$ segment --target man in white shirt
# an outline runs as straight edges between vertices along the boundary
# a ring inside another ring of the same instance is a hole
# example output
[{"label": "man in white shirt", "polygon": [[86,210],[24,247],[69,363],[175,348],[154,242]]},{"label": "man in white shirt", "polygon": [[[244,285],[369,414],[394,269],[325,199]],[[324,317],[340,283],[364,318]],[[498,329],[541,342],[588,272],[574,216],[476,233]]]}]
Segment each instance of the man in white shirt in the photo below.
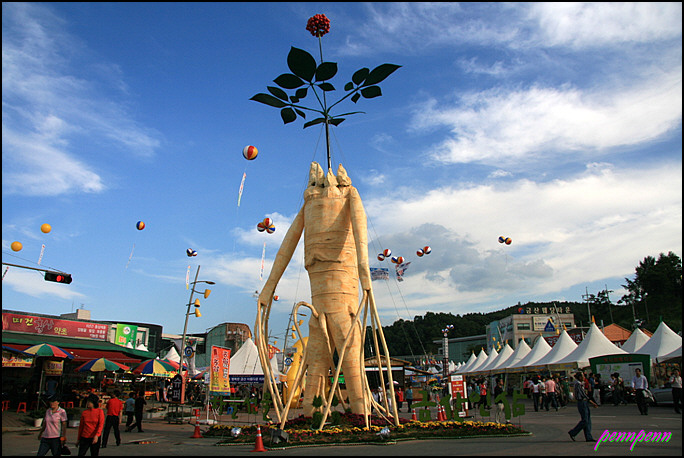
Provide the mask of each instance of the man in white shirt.
[{"label": "man in white shirt", "polygon": [[676,413],[681,413],[681,406],[682,384],[682,380],[679,369],[674,369],[669,381],[672,389],[672,393],[674,408]]},{"label": "man in white shirt", "polygon": [[645,376],[641,375],[641,369],[637,368],[635,371],[635,375],[632,380],[632,386],[636,393],[636,401],[641,415],[648,415],[648,403],[645,398],[644,391],[648,389],[648,381]]}]

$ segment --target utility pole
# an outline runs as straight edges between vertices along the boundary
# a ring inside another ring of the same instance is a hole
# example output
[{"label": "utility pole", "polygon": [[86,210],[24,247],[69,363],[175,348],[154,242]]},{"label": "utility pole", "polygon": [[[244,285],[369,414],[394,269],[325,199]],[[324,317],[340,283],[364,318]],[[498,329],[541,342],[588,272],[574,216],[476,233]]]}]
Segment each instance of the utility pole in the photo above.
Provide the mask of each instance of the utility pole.
[{"label": "utility pole", "polygon": [[585,287],[585,295],[582,295],[582,296],[585,300],[587,302],[588,318],[588,322],[591,323],[591,317],[592,319],[591,313],[589,297],[590,298],[587,287]]},{"label": "utility pole", "polygon": [[611,323],[614,323],[609,295],[610,292],[613,292],[613,290],[607,290],[607,283],[604,290],[605,294],[606,305],[607,304],[609,312]]}]

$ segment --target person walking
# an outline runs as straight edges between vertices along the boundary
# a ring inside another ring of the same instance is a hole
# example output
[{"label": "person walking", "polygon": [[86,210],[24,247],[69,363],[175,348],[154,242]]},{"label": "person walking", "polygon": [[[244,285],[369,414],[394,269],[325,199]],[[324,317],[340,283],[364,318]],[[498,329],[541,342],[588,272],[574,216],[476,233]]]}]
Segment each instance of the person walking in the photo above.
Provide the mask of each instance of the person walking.
[{"label": "person walking", "polygon": [[644,391],[648,389],[648,381],[645,376],[641,375],[641,369],[637,368],[635,370],[635,375],[632,380],[632,386],[636,393],[636,402],[639,409],[641,415],[648,415],[648,403],[645,397]]},{"label": "person walking", "polygon": [[139,391],[135,399],[134,414],[136,423],[127,428],[125,432],[131,432],[133,428],[137,427],[139,432],[144,432],[142,428],[142,423],[144,410],[144,406],[147,404],[144,398],[144,391]]},{"label": "person walking", "polygon": [[681,414],[681,407],[682,385],[682,380],[679,369],[674,369],[671,376],[669,381],[672,389],[672,395],[675,413]]},{"label": "person walking", "polygon": [[585,440],[588,442],[595,442],[595,440],[592,436],[591,413],[588,405],[591,404],[595,407],[599,407],[588,395],[584,387],[584,383],[585,378],[583,372],[578,372],[575,376],[574,389],[574,394],[578,409],[581,418],[577,425],[572,429],[568,433],[571,439],[575,442],[575,437],[580,431],[584,431]]},{"label": "person walking", "polygon": [[99,456],[100,442],[100,437],[102,433],[105,419],[103,410],[99,408],[99,398],[94,394],[90,394],[86,400],[86,410],[82,412],[77,437],[78,456],[84,456],[89,449],[91,456]]},{"label": "person walking", "polygon": [[53,456],[60,456],[62,442],[66,442],[67,422],[67,415],[64,409],[59,406],[59,399],[56,394],[48,398],[49,406],[47,410],[38,435],[40,442],[37,456],[45,456],[49,449]]},{"label": "person walking", "polygon": [[595,374],[594,377],[594,385],[593,398],[596,403],[600,406],[602,402],[601,401],[601,394],[602,384],[600,376],[600,374]]},{"label": "person walking", "polygon": [[411,385],[409,385],[406,390],[405,393],[405,400],[406,398],[408,412],[411,412],[413,400],[413,391]]},{"label": "person walking", "polygon": [[109,399],[106,405],[107,410],[101,448],[106,448],[110,431],[113,428],[117,446],[120,446],[121,440],[119,426],[121,421],[124,403],[119,399],[120,393],[117,389],[113,393],[113,397]]},{"label": "person walking", "polygon": [[624,384],[618,372],[616,372],[611,375],[612,380],[611,383],[613,402],[614,406],[617,406],[621,404],[626,404],[624,397]]},{"label": "person walking", "polygon": [[402,407],[403,407],[404,397],[404,392],[402,388],[403,387],[398,387],[395,393],[397,402],[397,406],[398,412],[400,412]]},{"label": "person walking", "polygon": [[541,383],[538,377],[539,376],[535,376],[531,389],[533,397],[534,409],[536,413],[540,407],[541,391]]},{"label": "person walking", "polygon": [[127,416],[126,428],[127,433],[129,428],[133,422],[134,418],[135,406],[135,392],[131,391],[129,394],[129,398],[125,400],[125,412]]},{"label": "person walking", "polygon": [[552,377],[549,377],[545,383],[546,394],[545,405],[545,410],[549,411],[550,404],[557,411],[559,410],[557,396],[557,387],[556,383]]},{"label": "person walking", "polygon": [[497,397],[504,394],[503,379],[497,377],[496,385],[494,389],[494,397],[495,405],[494,403],[495,411],[495,422],[501,424],[506,423],[504,408],[504,403],[502,399],[497,399]]}]

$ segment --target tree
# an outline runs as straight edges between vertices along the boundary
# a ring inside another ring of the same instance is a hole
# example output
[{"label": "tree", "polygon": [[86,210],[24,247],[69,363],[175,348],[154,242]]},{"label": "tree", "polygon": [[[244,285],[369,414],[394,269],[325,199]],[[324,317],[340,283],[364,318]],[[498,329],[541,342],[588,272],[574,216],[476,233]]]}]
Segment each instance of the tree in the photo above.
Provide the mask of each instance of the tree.
[{"label": "tree", "polygon": [[632,306],[635,320],[645,320],[642,324],[654,330],[662,318],[675,331],[681,330],[682,292],[681,285],[682,265],[680,257],[670,251],[667,255],[660,253],[658,260],[651,256],[644,258],[635,269],[635,276],[633,280],[625,277],[626,285],[621,285],[629,291],[617,303]]}]

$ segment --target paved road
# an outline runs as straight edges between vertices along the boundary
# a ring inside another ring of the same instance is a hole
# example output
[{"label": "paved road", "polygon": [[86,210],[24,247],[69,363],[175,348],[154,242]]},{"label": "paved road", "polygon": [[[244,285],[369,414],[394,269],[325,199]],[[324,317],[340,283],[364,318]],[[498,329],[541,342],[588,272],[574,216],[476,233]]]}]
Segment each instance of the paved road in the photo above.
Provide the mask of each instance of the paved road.
[{"label": "paved road", "polygon": [[[603,406],[592,410],[593,432],[596,439],[605,431],[665,431],[673,433],[668,443],[637,443],[632,452],[628,443],[602,443],[595,452],[596,443],[585,443],[581,433],[573,443],[566,433],[579,421],[579,415],[574,404],[555,412],[534,412],[530,404],[526,404],[526,416],[513,419],[533,435],[524,437],[476,439],[415,441],[404,441],[393,445],[349,446],[327,447],[324,454],[334,456],[360,455],[396,456],[495,455],[501,456],[576,455],[620,456],[624,455],[647,456],[682,456],[682,416],[674,413],[672,407],[651,407],[648,416],[639,415],[636,405],[620,406]],[[122,433],[122,446],[114,446],[114,437],[110,434],[110,445],[100,452],[101,456],[147,456],[152,455],[185,456],[251,455],[254,445],[227,446],[216,446],[217,438],[192,439],[196,427],[189,424],[171,424],[160,419],[147,421],[144,425],[145,433]],[[2,433],[2,455],[35,456],[38,448],[37,432],[33,431],[16,431]],[[282,456],[319,456],[323,453],[319,446],[284,450],[268,450],[268,454]],[[76,430],[70,428],[68,434],[70,448],[74,449]],[[144,440],[155,442],[148,444],[135,443]],[[265,446],[269,445],[268,438],[264,438]]]}]

